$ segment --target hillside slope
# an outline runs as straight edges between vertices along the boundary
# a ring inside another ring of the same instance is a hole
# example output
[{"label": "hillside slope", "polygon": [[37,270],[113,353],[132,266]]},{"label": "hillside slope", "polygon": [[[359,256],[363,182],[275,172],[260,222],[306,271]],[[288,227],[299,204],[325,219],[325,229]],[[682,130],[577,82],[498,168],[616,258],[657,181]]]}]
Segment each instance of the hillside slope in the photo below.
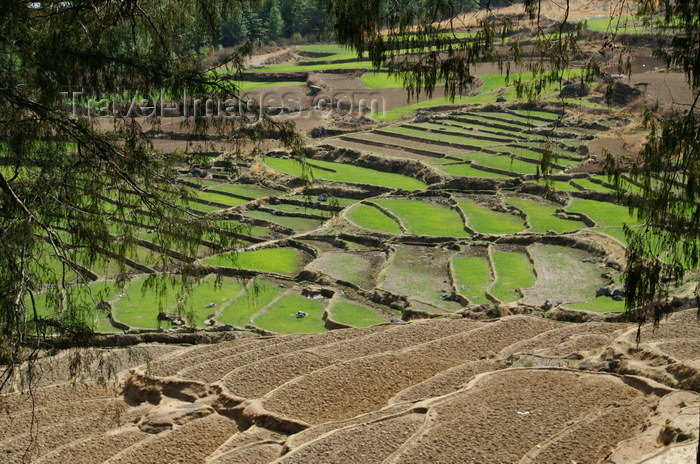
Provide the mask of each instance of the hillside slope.
[{"label": "hillside slope", "polygon": [[[4,462],[149,462],[284,463],[375,462],[497,462],[586,463],[681,462],[694,456],[697,434],[700,381],[700,328],[695,321],[695,309],[677,313],[655,331],[645,327],[641,345],[635,345],[635,324],[588,323],[571,324],[527,316],[509,316],[497,320],[435,319],[332,331],[322,334],[261,337],[245,334],[217,344],[188,346],[147,344],[108,351],[81,351],[82,361],[93,369],[78,382],[71,381],[65,368],[76,352],[65,352],[38,362],[39,382],[33,396],[18,390],[0,398],[5,413],[0,416],[0,446]],[[100,384],[108,366],[120,372],[117,381]]]}]

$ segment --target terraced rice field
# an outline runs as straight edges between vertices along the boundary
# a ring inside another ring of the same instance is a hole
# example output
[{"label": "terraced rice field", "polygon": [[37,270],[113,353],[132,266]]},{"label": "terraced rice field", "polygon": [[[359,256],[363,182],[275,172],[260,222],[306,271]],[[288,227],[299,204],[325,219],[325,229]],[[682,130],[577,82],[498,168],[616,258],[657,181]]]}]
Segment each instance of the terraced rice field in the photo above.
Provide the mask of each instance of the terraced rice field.
[{"label": "terraced rice field", "polygon": [[457,199],[457,203],[464,213],[467,220],[467,226],[478,232],[486,234],[513,234],[525,230],[526,226],[522,218],[512,214],[498,212],[486,207],[480,205],[475,201],[467,199]]},{"label": "terraced rice field", "polygon": [[582,189],[587,190],[602,192],[608,193],[612,193],[614,190],[604,186],[589,179],[582,178],[584,179],[576,179],[572,181],[575,185],[579,185]]},{"label": "terraced rice field", "polygon": [[451,292],[449,276],[449,260],[451,253],[445,250],[437,250],[425,247],[409,246],[399,246],[379,279],[379,288],[401,295],[406,295],[409,300],[415,301],[415,305],[429,313],[443,313],[456,310],[460,306],[455,302],[445,300],[443,297]]},{"label": "terraced rice field", "polygon": [[244,291],[234,300],[229,304],[222,308],[216,318],[216,320],[224,324],[229,324],[240,327],[244,327],[250,324],[252,317],[264,307],[271,303],[279,295],[281,291],[280,287],[270,282],[262,280],[248,282]]},{"label": "terraced rice field", "polygon": [[340,323],[350,325],[356,327],[367,327],[372,325],[384,323],[386,320],[374,311],[363,305],[345,300],[340,300],[333,304],[330,310],[330,314],[332,319]]},{"label": "terraced rice field", "polygon": [[213,184],[207,188],[208,191],[216,193],[222,192],[248,199],[255,199],[267,197],[280,194],[282,192],[253,184]]},{"label": "terraced rice field", "polygon": [[226,207],[234,206],[245,203],[247,201],[244,199],[238,198],[213,192],[214,191],[200,191],[195,193],[198,200],[211,203],[215,206],[218,205],[222,205]]},{"label": "terraced rice field", "polygon": [[[310,164],[315,179],[383,186],[411,190],[426,188],[426,184],[416,179],[407,176],[344,164],[313,160]],[[266,157],[265,162],[270,168],[298,177],[302,176],[302,168],[295,160],[270,157]]]},{"label": "terraced rice field", "polygon": [[[693,462],[700,434],[700,329],[695,308],[681,297],[673,301],[674,311],[658,328],[621,319],[625,302],[598,295],[620,287],[626,256],[625,225],[639,231],[640,221],[616,200],[608,178],[602,172],[600,154],[609,146],[638,146],[635,109],[602,108],[599,89],[592,88],[592,99],[552,99],[560,89],[546,84],[543,104],[526,103],[505,75],[484,73],[465,97],[424,99],[362,118],[332,118],[300,124],[312,144],[305,148],[311,180],[299,164],[277,150],[277,141],[267,140],[253,153],[235,154],[230,170],[211,154],[198,156],[198,166],[178,165],[178,182],[191,192],[190,212],[235,230],[215,232],[237,238],[232,246],[218,246],[211,235],[200,238],[194,260],[175,249],[164,250],[168,259],[158,260],[150,249],[158,248],[159,226],[133,198],[124,212],[136,228],[137,245],[127,255],[125,287],[116,286],[116,258],[75,271],[53,257],[48,243],[43,257],[28,266],[45,268],[45,279],[23,303],[57,326],[68,316],[61,303],[75,303],[85,324],[106,337],[94,339],[96,348],[62,348],[38,357],[31,371],[20,365],[0,396],[0,448],[3,462],[296,463],[672,463]],[[244,94],[275,86],[292,86],[311,101],[314,94],[346,89],[396,99],[402,79],[374,70],[367,56],[330,43],[295,46],[253,58],[255,77],[231,76]],[[616,24],[606,17],[586,19],[586,40],[602,41],[604,33],[636,34],[640,19],[625,15]],[[178,287],[164,262],[199,274],[200,280]],[[470,44],[475,31],[451,31],[440,36],[459,48]],[[554,182],[538,176],[544,148],[553,152]],[[35,169],[0,166],[0,171],[23,180]],[[119,213],[117,190],[103,200],[107,215]],[[597,15],[600,5],[588,4],[576,15]],[[77,247],[68,253],[82,264],[87,256]],[[399,54],[415,52],[408,34]],[[113,240],[124,240],[123,230],[111,225]],[[656,66],[646,54],[635,66]],[[86,288],[72,285],[81,276],[91,283]],[[299,73],[270,82],[273,73]],[[223,76],[232,70],[219,67],[210,76]],[[622,187],[639,194],[640,187],[627,183]],[[68,237],[68,220],[59,233]],[[685,284],[697,282],[696,271]]]},{"label": "terraced rice field", "polygon": [[189,325],[200,327],[205,327],[204,321],[209,319],[210,314],[219,314],[223,308],[227,306],[239,296],[244,287],[243,283],[234,279],[228,278],[224,278],[218,281],[216,277],[212,275],[205,278],[192,289],[183,300],[181,304]]},{"label": "terraced rice field", "polygon": [[[557,307],[602,314],[622,308],[609,298],[595,298],[596,289],[609,283],[600,276],[611,272],[606,265],[624,259],[623,224],[634,227],[640,223],[623,206],[600,200],[600,194],[610,193],[606,176],[559,174],[554,182],[535,178],[541,156],[542,133],[550,133],[560,166],[581,164],[583,157],[564,146],[585,145],[597,131],[564,125],[553,131],[549,124],[560,116],[548,111],[526,111],[514,108],[501,111],[460,110],[423,117],[419,120],[323,139],[318,148],[310,148],[308,162],[316,178],[307,192],[299,181],[301,166],[291,159],[265,156],[262,164],[250,161],[238,166],[241,183],[234,177],[182,178],[197,198],[189,205],[199,212],[214,212],[213,221],[233,228],[240,246],[255,249],[238,253],[234,263],[232,249],[220,249],[203,239],[198,252],[199,264],[221,268],[231,275],[258,276],[256,283],[227,277],[219,289],[210,276],[188,291],[170,289],[161,302],[154,294],[140,295],[145,275],[134,276],[121,297],[108,294],[117,322],[138,328],[155,328],[157,311],[182,312],[188,325],[197,327],[234,325],[282,333],[292,305],[311,308],[308,321],[295,321],[293,331],[329,329],[321,318],[324,309],[340,323],[360,327],[398,317],[458,314],[473,305],[494,305],[489,296],[506,305],[524,303],[540,308],[547,299]],[[157,272],[161,264],[153,260],[149,249],[138,245],[127,264],[132,273]],[[591,237],[589,223],[596,231],[621,241],[608,241],[601,253],[584,255],[569,248],[571,242],[586,248]],[[130,211],[143,227],[137,236],[151,247],[156,239],[153,223],[134,206]],[[84,316],[99,331],[115,331],[106,313],[91,311]],[[325,300],[312,300],[302,295],[310,284],[325,288]],[[343,148],[334,159],[333,141],[363,148],[363,155],[353,155]],[[108,262],[90,278],[106,278],[117,272],[114,263]],[[545,184],[555,188],[558,202],[545,199]],[[47,262],[49,271],[61,272],[61,263]],[[566,234],[566,245],[553,245],[560,234]],[[524,250],[529,249],[535,265],[528,260]],[[478,243],[472,239],[470,230],[479,235]],[[249,183],[261,175],[261,185]],[[315,150],[322,152],[323,159],[315,159]],[[494,251],[490,256],[484,252],[490,245]],[[170,250],[174,260],[178,260],[177,250]]]},{"label": "terraced rice field", "polygon": [[284,274],[293,274],[299,271],[303,265],[304,259],[303,252],[295,248],[267,248],[250,251],[245,251],[232,255],[223,254],[204,259],[202,263],[206,265],[229,267],[235,267],[257,271]]},{"label": "terraced rice field", "polygon": [[394,235],[402,233],[400,225],[392,218],[388,216],[375,206],[368,204],[359,204],[349,209],[347,213],[348,219],[353,223],[361,227]]},{"label": "terraced rice field", "polygon": [[252,210],[245,213],[245,215],[251,218],[259,219],[291,229],[297,233],[305,233],[319,228],[324,221],[319,219],[313,219],[301,217],[275,215],[269,212]]},{"label": "terraced rice field", "polygon": [[616,301],[609,297],[601,296],[590,301],[579,303],[570,304],[568,305],[571,309],[588,311],[605,313],[612,312],[621,312],[625,311],[625,305],[624,301]]},{"label": "terraced rice field", "polygon": [[552,303],[562,303],[566,304],[592,301],[598,288],[606,286],[608,282],[600,275],[610,271],[598,263],[594,256],[583,251],[561,246],[536,244],[528,248],[534,261],[538,276],[537,282],[535,286],[527,290],[524,302],[538,306],[542,306],[548,298]]},{"label": "terraced rice field", "polygon": [[439,169],[447,174],[466,177],[487,178],[508,178],[510,175],[503,173],[499,173],[478,169],[478,164],[451,164],[440,167],[442,168]]},{"label": "terraced rice field", "polygon": [[134,280],[125,288],[123,296],[119,298],[113,306],[114,315],[117,320],[132,327],[145,328],[156,328],[160,325],[157,320],[158,311],[170,311],[177,305],[178,297],[175,289],[165,283],[160,283],[161,289],[153,289],[148,286],[150,281],[146,275]]},{"label": "terraced rice field", "polygon": [[395,126],[388,129],[383,130],[383,132],[417,138],[446,144],[450,144],[467,149],[498,146],[506,142],[507,140],[498,141],[469,138],[467,134],[459,135],[444,134],[437,132],[429,132],[420,130],[416,128],[406,127],[397,127]]},{"label": "terraced rice field", "polygon": [[[324,308],[324,304],[318,301],[309,299],[300,295],[293,293],[289,293],[281,296],[269,305],[253,318],[253,324],[264,329],[274,332],[283,333],[317,333],[326,331],[324,323],[321,318]],[[295,315],[300,311],[306,312],[308,316],[300,318]]]},{"label": "terraced rice field", "polygon": [[584,214],[589,217],[600,227],[620,227],[625,224],[631,227],[636,226],[640,224],[635,215],[631,215],[627,207],[610,203],[579,198],[573,198],[566,210]]},{"label": "terraced rice field", "polygon": [[[100,302],[114,300],[120,289],[113,282],[94,282],[85,287],[69,286],[66,292],[66,304],[73,304],[80,308],[88,325],[97,331],[113,332],[117,330],[110,323],[106,309],[98,308]],[[32,306],[31,298],[27,297],[24,304],[36,310],[36,316],[60,319],[62,314],[61,295],[49,290],[35,295],[35,306]]]},{"label": "terraced rice field", "polygon": [[501,301],[506,302],[512,302],[520,300],[521,296],[518,289],[526,290],[533,286],[536,281],[536,277],[533,271],[533,267],[526,254],[520,252],[502,251],[493,251],[492,254],[496,278],[494,283],[490,290],[493,295]]},{"label": "terraced rice field", "polygon": [[[68,365],[68,355],[42,360],[36,365],[43,377],[31,400],[15,392],[2,396],[11,418],[4,419],[0,443],[11,460],[22,455],[33,461],[133,462],[142,458],[157,464],[175,462],[294,462],[317,463],[371,456],[375,462],[395,454],[401,462],[515,461],[533,456],[544,462],[588,461],[595,462],[650,456],[680,446],[658,448],[655,437],[666,424],[688,434],[697,432],[697,393],[663,386],[665,395],[648,394],[650,388],[662,388],[648,378],[659,375],[677,387],[671,373],[640,360],[636,380],[591,369],[595,351],[617,350],[621,363],[630,361],[628,351],[657,349],[676,362],[692,362],[699,333],[687,326],[694,315],[693,309],[675,315],[649,339],[651,328],[645,328],[643,342],[638,346],[625,324],[570,324],[526,316],[511,316],[488,322],[434,319],[301,336],[291,335],[263,338],[247,335],[216,344],[200,344],[191,346],[147,344],[128,349],[96,350],[91,367],[106,361],[122,373],[124,393],[115,395],[116,381],[98,382],[99,371],[86,375],[79,385],[67,381],[55,367]],[[148,433],[145,425],[175,408],[205,410],[183,419],[178,426],[160,433]],[[39,445],[27,448],[30,438],[25,431],[33,418],[43,424]],[[138,385],[148,384],[161,400],[151,403],[138,396]],[[178,388],[198,392],[199,402],[182,401]],[[121,422],[105,420],[105,411],[120,411]],[[541,366],[544,359],[567,366],[556,370]],[[516,439],[503,442],[502,435],[515,433]],[[254,417],[259,425],[239,426]]]},{"label": "terraced rice field", "polygon": [[497,169],[501,171],[511,172],[517,174],[537,174],[539,171],[539,166],[533,163],[527,162],[508,156],[493,156],[495,157],[486,158],[477,162],[478,165]]},{"label": "terraced rice field", "polygon": [[328,218],[332,216],[332,212],[327,210],[323,209],[314,208],[308,205],[301,206],[294,204],[278,204],[276,205],[271,205],[270,208],[276,211],[280,211],[288,213],[301,213],[311,215],[319,216],[323,218]]},{"label": "terraced rice field", "polygon": [[582,229],[587,226],[582,222],[565,219],[555,216],[557,210],[563,208],[549,203],[543,200],[537,200],[529,198],[519,197],[506,197],[506,203],[517,208],[521,211],[526,214],[530,231],[538,233],[545,233],[551,230],[560,233]]},{"label": "terraced rice field", "polygon": [[388,210],[401,220],[409,233],[421,235],[464,237],[470,235],[465,231],[463,221],[455,210],[443,205],[416,200],[396,199],[379,199],[374,202]]},{"label": "terraced rice field", "polygon": [[384,264],[384,257],[382,253],[376,252],[330,252],[324,254],[309,266],[319,270],[336,279],[351,283],[360,287],[370,289],[376,285],[376,277],[380,270]]},{"label": "terraced rice field", "polygon": [[471,256],[453,258],[452,262],[454,270],[458,292],[466,297],[471,302],[475,304],[489,304],[490,300],[486,296],[486,292],[492,281],[490,266],[488,257]]},{"label": "terraced rice field", "polygon": [[561,181],[537,180],[528,181],[528,182],[544,186],[547,186],[559,191],[570,192],[578,191],[580,190],[568,182]]}]

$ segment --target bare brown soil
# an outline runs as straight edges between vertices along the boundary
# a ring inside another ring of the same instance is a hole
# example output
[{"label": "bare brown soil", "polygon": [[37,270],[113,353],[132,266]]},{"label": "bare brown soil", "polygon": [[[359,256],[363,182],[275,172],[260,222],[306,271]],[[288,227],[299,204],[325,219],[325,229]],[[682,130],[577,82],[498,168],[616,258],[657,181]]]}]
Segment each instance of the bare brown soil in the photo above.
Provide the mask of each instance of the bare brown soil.
[{"label": "bare brown soil", "polygon": [[[657,330],[643,329],[641,345],[635,345],[635,325],[606,323],[569,324],[527,316],[510,316],[494,321],[479,322],[462,319],[422,320],[404,324],[332,331],[326,334],[267,337],[249,336],[213,345],[160,347],[152,344],[136,348],[150,355],[148,362],[128,358],[124,349],[111,352],[121,372],[103,387],[88,372],[79,383],[50,375],[31,397],[20,389],[0,397],[4,412],[0,419],[0,444],[4,462],[189,462],[244,463],[451,462],[604,463],[681,462],[694,448],[698,431],[699,384],[691,383],[700,373],[699,329],[692,309],[674,315]],[[185,412],[189,403],[201,406],[190,410],[207,412],[172,422],[161,431],[139,427],[145,417],[176,407]],[[152,403],[134,395],[138,391],[153,391]],[[147,373],[128,376],[127,367]],[[33,414],[35,435],[29,434]],[[666,446],[659,437],[672,437]],[[95,356],[108,353],[97,349]]]}]

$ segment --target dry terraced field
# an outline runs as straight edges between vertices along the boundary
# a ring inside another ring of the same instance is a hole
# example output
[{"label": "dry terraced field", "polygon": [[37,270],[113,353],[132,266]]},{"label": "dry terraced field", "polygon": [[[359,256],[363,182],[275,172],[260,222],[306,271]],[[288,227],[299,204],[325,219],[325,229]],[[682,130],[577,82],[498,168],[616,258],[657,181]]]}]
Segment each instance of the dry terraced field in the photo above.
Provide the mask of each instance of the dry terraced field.
[{"label": "dry terraced field", "polygon": [[[77,383],[67,376],[67,365],[78,352],[71,350],[37,362],[39,381],[31,397],[16,383],[16,391],[0,396],[4,412],[0,419],[0,445],[4,462],[156,462],[266,463],[271,462],[327,463],[366,462],[606,462],[610,463],[683,462],[693,456],[698,429],[697,413],[700,370],[699,331],[694,323],[694,310],[675,313],[658,331],[644,330],[642,344],[636,345],[634,324],[556,322],[530,316],[508,316],[498,320],[434,319],[310,334],[261,337],[245,333],[231,334],[218,343],[191,346],[144,344],[129,349],[79,350],[86,367]],[[109,368],[119,374],[102,385],[96,379]]]}]

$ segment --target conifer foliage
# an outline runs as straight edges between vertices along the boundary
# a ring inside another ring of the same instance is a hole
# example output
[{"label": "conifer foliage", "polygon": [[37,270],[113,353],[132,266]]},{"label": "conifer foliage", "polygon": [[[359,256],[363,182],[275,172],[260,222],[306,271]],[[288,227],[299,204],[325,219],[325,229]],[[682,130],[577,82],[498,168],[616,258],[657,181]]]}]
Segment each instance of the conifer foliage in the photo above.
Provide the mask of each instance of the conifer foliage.
[{"label": "conifer foliage", "polygon": [[[162,95],[175,104],[185,90],[191,95],[236,100],[236,84],[207,69],[206,52],[220,41],[221,23],[241,3],[210,0],[185,0],[174,2],[155,0],[42,0],[35,2],[7,0],[0,9],[0,367],[0,390],[11,379],[17,365],[37,354],[47,331],[57,331],[76,340],[85,340],[92,332],[81,313],[88,309],[74,303],[66,290],[68,282],[88,283],[91,269],[101,269],[108,261],[120,281],[126,280],[126,258],[131,255],[144,226],[152,232],[152,241],[164,250],[176,250],[185,258],[177,260],[162,252],[153,267],[187,282],[198,275],[187,259],[195,257],[201,238],[228,247],[232,234],[188,209],[188,191],[175,182],[175,167],[187,161],[187,156],[157,153],[145,133],[163,117]],[[292,127],[264,117],[253,127],[246,118],[200,118],[188,121],[191,136],[217,133],[233,140],[273,133],[293,149],[298,141]],[[231,75],[239,71],[248,49],[244,44],[225,58]],[[36,312],[37,296],[44,291],[56,317],[46,318]]]}]

